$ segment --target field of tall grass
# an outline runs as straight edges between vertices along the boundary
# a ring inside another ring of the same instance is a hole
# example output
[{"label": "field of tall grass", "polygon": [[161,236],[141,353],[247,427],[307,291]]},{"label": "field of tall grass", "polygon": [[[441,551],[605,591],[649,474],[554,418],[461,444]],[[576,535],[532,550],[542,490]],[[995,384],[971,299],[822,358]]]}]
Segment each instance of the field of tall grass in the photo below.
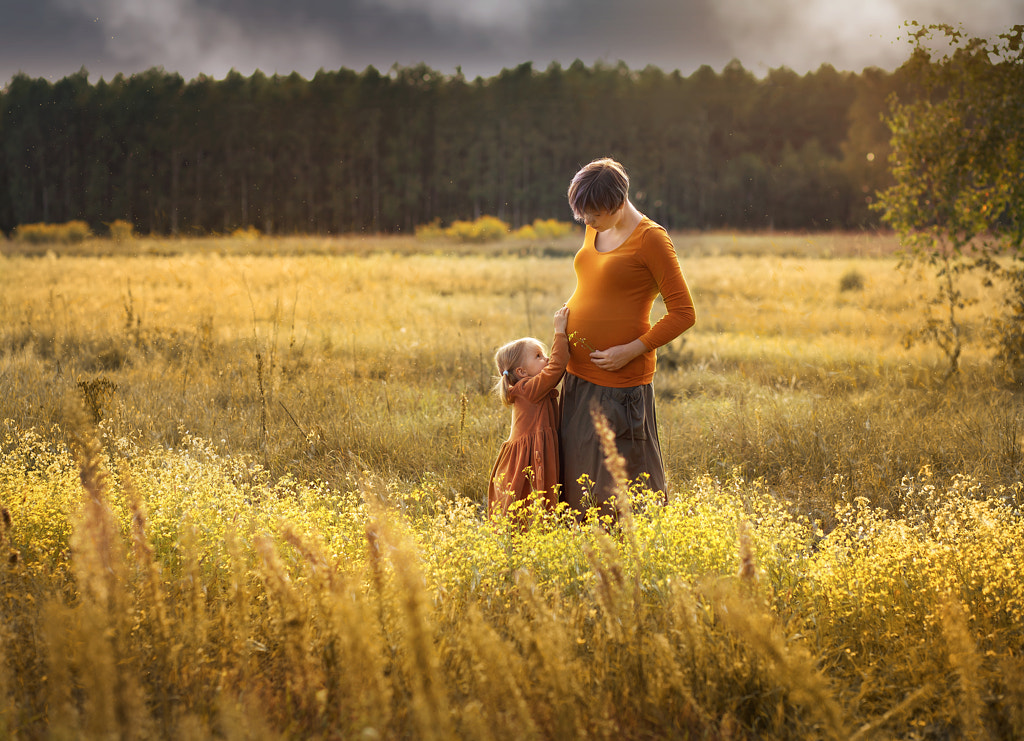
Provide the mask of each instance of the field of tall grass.
[{"label": "field of tall grass", "polygon": [[572,291],[575,237],[469,245],[400,238],[93,239],[56,248],[0,241],[0,604],[0,736],[30,738],[1009,738],[1024,735],[1024,526],[1021,519],[1022,409],[1020,392],[989,359],[987,320],[1001,309],[981,283],[965,285],[967,346],[959,378],[943,384],[944,361],[933,347],[904,347],[903,336],[926,311],[930,276],[897,271],[892,236],[680,234],[675,243],[697,307],[697,326],[660,353],[655,388],[671,492],[668,506],[650,505],[644,491],[625,492],[632,513],[614,526],[537,513],[529,532],[482,518],[487,473],[508,428],[508,413],[490,393],[494,347],[524,333],[550,341],[552,313]]}]

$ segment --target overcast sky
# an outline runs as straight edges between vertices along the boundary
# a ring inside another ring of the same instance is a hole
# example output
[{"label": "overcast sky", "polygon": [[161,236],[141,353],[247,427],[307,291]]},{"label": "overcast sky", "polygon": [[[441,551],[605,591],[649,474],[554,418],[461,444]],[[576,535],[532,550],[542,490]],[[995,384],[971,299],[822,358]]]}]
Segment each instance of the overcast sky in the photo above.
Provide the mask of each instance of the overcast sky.
[{"label": "overcast sky", "polygon": [[298,72],[308,78],[321,68],[363,70],[371,64],[382,71],[423,62],[435,70],[451,74],[459,65],[468,78],[486,77],[528,61],[541,71],[554,61],[568,67],[577,57],[589,66],[599,60],[640,69],[650,64],[688,74],[704,63],[719,71],[733,57],[757,75],[784,65],[802,74],[827,62],[839,69],[859,72],[870,65],[892,70],[908,57],[909,48],[902,25],[907,20],[961,24],[972,35],[991,37],[1024,20],[1024,0],[675,0],[0,0],[0,87],[19,72],[55,80],[86,67],[91,81],[158,67],[181,74],[187,80],[202,74],[221,79],[232,67],[247,76],[258,68],[267,74]]}]

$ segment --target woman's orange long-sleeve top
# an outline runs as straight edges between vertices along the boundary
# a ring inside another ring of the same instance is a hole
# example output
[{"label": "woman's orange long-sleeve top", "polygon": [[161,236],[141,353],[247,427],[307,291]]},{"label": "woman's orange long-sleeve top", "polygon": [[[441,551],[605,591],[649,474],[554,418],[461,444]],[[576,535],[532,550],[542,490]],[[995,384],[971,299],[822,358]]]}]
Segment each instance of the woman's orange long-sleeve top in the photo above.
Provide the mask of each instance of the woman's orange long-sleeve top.
[{"label": "woman's orange long-sleeve top", "polygon": [[[567,304],[570,310],[567,331],[570,338],[570,355],[567,372],[599,386],[623,388],[651,383],[656,367],[656,350],[695,324],[695,311],[691,296],[682,274],[674,247],[665,229],[645,216],[624,243],[610,252],[598,252],[595,246],[596,231],[588,226],[583,244],[573,260],[578,284]],[[648,350],[614,373],[600,369],[588,358],[591,351],[629,343],[639,338]],[[654,326],[650,326],[650,314],[655,298],[661,294],[668,312]]]}]

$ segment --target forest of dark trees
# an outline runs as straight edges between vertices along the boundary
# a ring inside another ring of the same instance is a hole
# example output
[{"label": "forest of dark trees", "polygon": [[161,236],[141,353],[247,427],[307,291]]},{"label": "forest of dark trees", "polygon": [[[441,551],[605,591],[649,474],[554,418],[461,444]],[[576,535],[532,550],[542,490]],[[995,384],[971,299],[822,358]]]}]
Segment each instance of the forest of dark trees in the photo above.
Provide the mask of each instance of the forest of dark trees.
[{"label": "forest of dark trees", "polygon": [[538,218],[572,219],[565,200],[566,186],[578,167],[599,155],[617,157],[631,173],[633,200],[644,212],[671,229],[817,230],[870,228],[878,225],[878,214],[868,207],[876,191],[889,183],[887,160],[889,132],[882,120],[890,96],[910,84],[902,71],[839,72],[827,65],[801,76],[783,67],[758,78],[735,60],[718,73],[707,65],[690,74],[577,62],[566,68],[554,64],[541,72],[528,63],[486,79],[441,74],[424,66],[378,70],[320,72],[313,77],[228,74],[222,81],[202,76],[191,81],[159,69],[91,84],[84,69],[55,83],[18,74],[0,93],[0,228],[6,234],[19,224],[84,220],[99,234],[112,220],[128,220],[141,233],[177,235],[223,233],[252,226],[266,233],[407,232],[422,224],[493,215],[517,227]]}]

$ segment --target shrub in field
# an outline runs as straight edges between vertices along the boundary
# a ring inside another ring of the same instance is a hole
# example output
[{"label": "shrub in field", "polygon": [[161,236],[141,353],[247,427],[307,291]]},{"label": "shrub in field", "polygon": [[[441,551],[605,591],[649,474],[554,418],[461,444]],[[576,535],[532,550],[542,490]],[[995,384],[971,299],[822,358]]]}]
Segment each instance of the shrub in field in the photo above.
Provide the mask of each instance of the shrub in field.
[{"label": "shrub in field", "polygon": [[445,229],[441,224],[440,219],[435,219],[427,224],[415,226],[415,235],[418,239],[433,240],[439,239],[445,237]]},{"label": "shrub in field", "polygon": [[31,244],[77,244],[93,236],[89,227],[84,221],[75,220],[59,224],[38,223],[19,225],[14,229],[14,240]]},{"label": "shrub in field", "polygon": [[862,273],[855,269],[850,269],[841,276],[839,288],[840,292],[855,291],[861,291],[864,287],[864,277]]},{"label": "shrub in field", "polygon": [[243,228],[241,227],[234,229],[231,233],[231,237],[238,239],[257,239],[262,236],[260,230],[251,225]]},{"label": "shrub in field", "polygon": [[522,226],[511,234],[514,238],[527,239],[556,239],[566,236],[572,232],[575,228],[573,224],[568,222],[563,222],[553,219],[537,219],[531,224]]},{"label": "shrub in field", "polygon": [[505,238],[509,232],[508,224],[495,217],[489,216],[482,216],[473,221],[455,221],[445,231],[445,235],[458,241],[469,243],[485,243],[499,241]]},{"label": "shrub in field", "polygon": [[479,244],[503,240],[509,233],[509,225],[495,217],[487,216],[482,216],[473,221],[467,221],[457,220],[447,227],[443,227],[439,219],[434,220],[427,224],[416,226],[415,233],[417,238],[425,240],[451,239],[464,243],[474,243]]},{"label": "shrub in field", "polygon": [[134,225],[130,222],[118,219],[107,224],[109,232],[110,238],[116,242],[124,242],[132,240],[135,236],[134,229]]},{"label": "shrub in field", "polygon": [[532,225],[534,230],[539,238],[558,238],[569,235],[576,227],[573,223],[559,221],[555,219],[536,219]]},{"label": "shrub in field", "polygon": [[538,234],[532,225],[526,224],[511,233],[511,236],[516,239],[535,240],[538,238]]}]

